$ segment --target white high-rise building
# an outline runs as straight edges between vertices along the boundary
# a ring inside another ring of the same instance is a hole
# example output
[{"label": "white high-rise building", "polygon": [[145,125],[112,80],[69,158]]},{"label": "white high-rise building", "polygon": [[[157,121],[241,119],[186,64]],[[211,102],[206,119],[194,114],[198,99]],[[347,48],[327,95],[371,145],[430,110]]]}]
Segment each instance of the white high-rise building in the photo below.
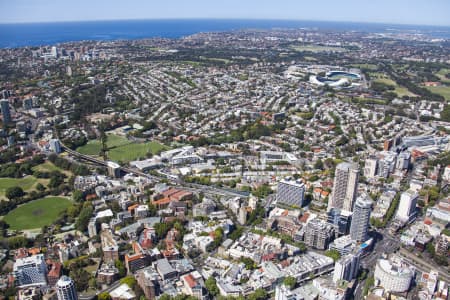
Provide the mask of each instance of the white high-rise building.
[{"label": "white high-rise building", "polygon": [[370,215],[372,208],[372,200],[366,195],[361,195],[356,201],[354,208],[350,229],[350,235],[352,240],[359,242],[363,242],[367,240],[367,236],[369,225],[370,219]]},{"label": "white high-rise building", "polygon": [[408,222],[413,218],[415,217],[416,213],[416,206],[418,198],[418,194],[414,191],[409,189],[401,194],[400,199],[399,206],[396,215],[396,219],[403,222]]},{"label": "white high-rise building", "polygon": [[378,159],[375,157],[370,157],[366,159],[365,163],[364,172],[364,176],[367,178],[374,178],[377,174],[377,169]]},{"label": "white high-rise building", "polygon": [[353,206],[356,196],[359,174],[359,165],[352,163],[344,162],[337,165],[335,173],[334,183],[333,190],[328,206],[328,211],[332,208],[338,208],[343,209],[349,211],[353,211]]},{"label": "white high-rise building", "polygon": [[336,261],[334,270],[333,279],[335,283],[341,280],[351,281],[357,276],[359,268],[360,260],[360,254],[359,252],[355,254],[349,254],[343,257]]},{"label": "white high-rise building", "polygon": [[277,203],[292,206],[302,207],[304,202],[305,186],[303,182],[299,180],[294,180],[289,177],[285,179],[278,182],[277,194],[276,197]]},{"label": "white high-rise building", "polygon": [[55,46],[54,45],[51,49],[51,55],[56,58],[57,56],[57,47]]},{"label": "white high-rise building", "polygon": [[76,300],[78,299],[76,290],[75,285],[73,281],[70,277],[63,275],[58,281],[56,285],[58,300]]},{"label": "white high-rise building", "polygon": [[47,281],[46,277],[47,269],[44,256],[43,254],[39,254],[33,256],[22,258],[17,259],[13,266],[13,270],[14,276],[16,280],[16,286],[20,287],[23,286],[47,286]]},{"label": "white high-rise building", "polygon": [[399,293],[408,291],[412,279],[414,275],[414,270],[397,256],[393,256],[388,259],[379,259],[376,264],[374,276],[375,278],[375,284],[383,287],[390,292]]}]

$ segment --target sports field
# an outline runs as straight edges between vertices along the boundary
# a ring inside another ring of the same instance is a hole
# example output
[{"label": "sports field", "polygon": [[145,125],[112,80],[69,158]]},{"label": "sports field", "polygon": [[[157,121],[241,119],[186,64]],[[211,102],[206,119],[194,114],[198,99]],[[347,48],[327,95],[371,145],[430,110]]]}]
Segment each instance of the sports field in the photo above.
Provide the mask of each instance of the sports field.
[{"label": "sports field", "polygon": [[166,150],[169,148],[157,142],[153,142],[141,143],[134,143],[115,148],[109,151],[108,155],[111,160],[116,161],[128,162],[134,160],[138,158],[145,158],[147,152],[151,152],[152,154],[156,154],[160,150]]},{"label": "sports field", "polygon": [[442,96],[448,101],[450,101],[450,86],[449,86],[441,85],[443,86],[438,86],[434,87],[430,86],[425,88],[436,94],[438,94]]},{"label": "sports field", "polygon": [[20,230],[38,228],[52,224],[61,212],[71,205],[71,201],[66,198],[58,197],[48,197],[26,203],[9,212],[3,219],[6,223],[10,225],[10,229],[15,230]]},{"label": "sports field", "polygon": [[[168,147],[159,143],[154,141],[143,143],[135,143],[123,137],[111,134],[107,136],[108,138],[107,144],[109,149],[108,152],[108,159],[115,161],[128,162],[140,158],[144,158],[149,151],[154,154],[161,150],[165,150],[169,149]],[[81,147],[77,148],[77,151],[83,154],[87,155],[91,155],[98,156],[100,152],[101,148],[101,144],[99,140],[91,140],[85,145]]]},{"label": "sports field", "polygon": [[[90,140],[87,144],[78,148],[77,147],[77,151],[83,154],[88,155],[99,155],[99,154],[101,150],[101,142],[98,140]],[[107,144],[108,148],[118,147],[124,145],[129,144],[130,142],[127,138],[112,134],[108,134]]]}]

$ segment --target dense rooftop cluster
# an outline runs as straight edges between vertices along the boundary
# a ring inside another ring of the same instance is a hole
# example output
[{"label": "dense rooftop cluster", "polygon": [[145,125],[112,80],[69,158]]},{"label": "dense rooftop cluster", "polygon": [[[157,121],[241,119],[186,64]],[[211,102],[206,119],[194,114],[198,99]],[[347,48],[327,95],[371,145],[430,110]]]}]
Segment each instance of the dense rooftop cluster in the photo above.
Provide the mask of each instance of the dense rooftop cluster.
[{"label": "dense rooftop cluster", "polygon": [[179,39],[159,39],[102,42],[88,41],[47,46],[0,50],[1,129],[0,134],[0,227],[1,293],[23,299],[267,299],[332,299],[381,299],[396,298],[448,299],[448,254],[450,211],[450,160],[449,127],[450,64],[449,42],[409,32],[378,33],[275,29],[196,34]]}]

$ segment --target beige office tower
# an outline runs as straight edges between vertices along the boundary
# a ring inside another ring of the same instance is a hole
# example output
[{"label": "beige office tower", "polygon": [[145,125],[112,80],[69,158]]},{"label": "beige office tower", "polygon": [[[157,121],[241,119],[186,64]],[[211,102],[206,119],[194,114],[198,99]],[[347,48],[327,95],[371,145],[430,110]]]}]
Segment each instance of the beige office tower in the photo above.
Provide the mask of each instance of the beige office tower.
[{"label": "beige office tower", "polygon": [[335,175],[333,190],[330,200],[328,204],[328,210],[331,210],[331,208],[337,208],[348,211],[353,211],[354,202],[356,198],[358,181],[359,175],[359,167],[357,164],[345,162],[339,163],[336,168]]}]

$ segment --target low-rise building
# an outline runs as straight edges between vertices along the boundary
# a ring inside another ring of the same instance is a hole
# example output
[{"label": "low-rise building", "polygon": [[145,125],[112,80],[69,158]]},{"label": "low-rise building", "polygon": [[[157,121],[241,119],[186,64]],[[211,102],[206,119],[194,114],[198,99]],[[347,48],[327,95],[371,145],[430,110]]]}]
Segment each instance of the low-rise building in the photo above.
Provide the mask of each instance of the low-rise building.
[{"label": "low-rise building", "polygon": [[169,261],[165,258],[158,260],[155,263],[155,268],[163,280],[166,280],[175,278],[178,276],[178,272],[170,265]]},{"label": "low-rise building", "polygon": [[132,289],[126,284],[123,284],[118,287],[110,292],[111,299],[114,300],[132,300],[136,298],[136,295]]}]

